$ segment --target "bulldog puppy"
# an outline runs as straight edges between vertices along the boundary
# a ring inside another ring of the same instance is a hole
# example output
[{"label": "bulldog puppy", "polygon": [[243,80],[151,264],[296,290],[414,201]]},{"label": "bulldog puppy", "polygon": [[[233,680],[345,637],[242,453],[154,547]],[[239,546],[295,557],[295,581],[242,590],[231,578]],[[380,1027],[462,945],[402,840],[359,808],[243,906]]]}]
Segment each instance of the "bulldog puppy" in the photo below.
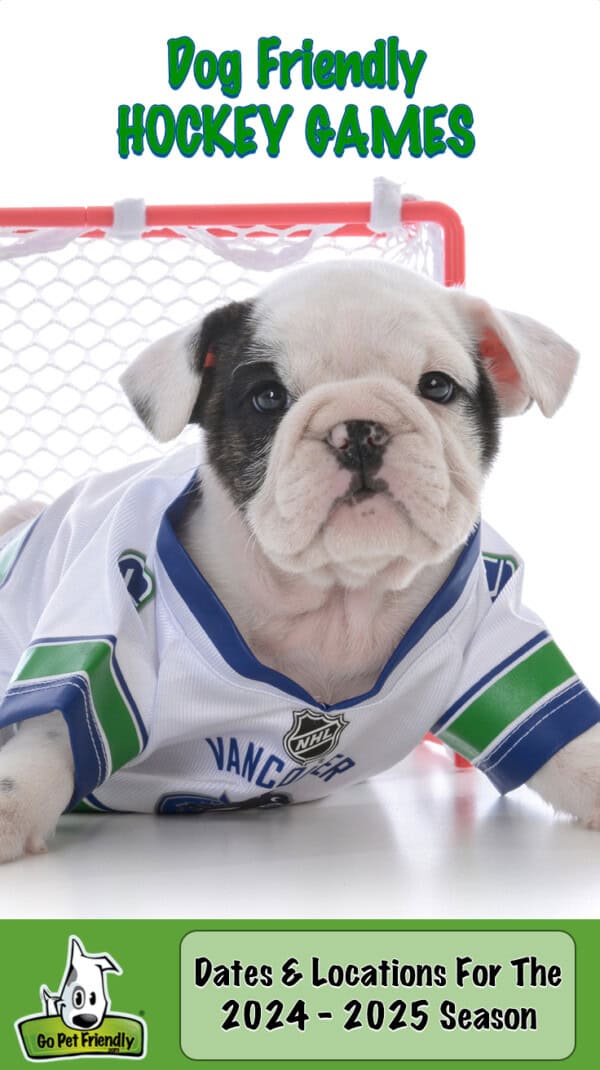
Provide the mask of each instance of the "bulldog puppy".
[{"label": "bulldog puppy", "polygon": [[[500,417],[523,413],[533,401],[550,417],[564,400],[576,370],[576,352],[552,331],[524,316],[494,310],[486,302],[386,263],[338,261],[284,273],[252,300],[224,305],[197,323],[151,345],[125,372],[123,386],[142,421],[160,442],[172,439],[190,422],[203,428],[206,457],[191,491],[182,477],[163,504],[153,505],[163,461],[126,470],[122,491],[137,543],[118,522],[119,542],[110,548],[111,568],[129,552],[119,580],[120,613],[132,613],[135,645],[117,635],[113,655],[150,729],[141,751],[88,793],[78,782],[75,729],[65,706],[44,706],[29,680],[33,716],[25,704],[23,675],[17,664],[0,710],[0,725],[19,725],[0,753],[0,860],[42,850],[62,811],[83,795],[98,808],[168,812],[266,805],[319,797],[398,762],[430,728],[480,766],[503,792],[525,781],[556,808],[600,828],[600,711],[536,617],[520,605],[521,563],[509,546],[480,522],[480,490],[498,448]],[[187,604],[189,639],[238,703],[234,712],[213,690],[207,700],[199,682],[191,686],[180,752],[160,683],[170,673],[177,680],[170,701],[188,686],[193,662],[168,664],[174,642],[155,639],[164,624],[157,591],[148,603],[150,580],[159,588],[164,564],[170,585]],[[153,556],[155,536],[134,553],[154,523],[154,508],[162,526],[169,516],[177,544],[177,568]],[[79,495],[92,511],[101,498],[98,528],[117,505],[105,477],[95,477]],[[156,673],[147,699],[134,673],[146,643],[153,647],[147,673]],[[204,621],[184,587],[201,583],[213,617]],[[75,601],[72,614],[52,635],[84,634]],[[199,749],[194,769],[178,776],[193,748]],[[526,696],[511,710],[511,681]],[[242,684],[249,696],[246,712],[237,699]],[[140,494],[150,476],[147,516]],[[69,511],[69,546],[77,538]],[[264,790],[248,796],[249,782]]]}]

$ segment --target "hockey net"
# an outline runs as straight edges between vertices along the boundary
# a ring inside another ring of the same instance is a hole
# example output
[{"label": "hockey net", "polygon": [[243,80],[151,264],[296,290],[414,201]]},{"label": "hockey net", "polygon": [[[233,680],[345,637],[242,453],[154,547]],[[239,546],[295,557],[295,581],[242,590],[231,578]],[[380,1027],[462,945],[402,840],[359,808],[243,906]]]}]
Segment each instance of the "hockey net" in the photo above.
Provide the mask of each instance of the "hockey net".
[{"label": "hockey net", "polygon": [[[313,263],[342,256],[391,260],[448,284],[462,283],[462,230],[458,217],[443,205],[406,198],[392,226],[374,225],[372,204],[147,208],[140,202],[126,202],[109,209],[0,210],[0,510],[20,499],[52,500],[83,476],[154,457],[166,449],[153,441],[134,415],[118,384],[120,373],[143,346],[228,300],[248,298],[264,285],[268,274],[300,262]],[[198,432],[188,428],[181,439],[195,438]]]}]

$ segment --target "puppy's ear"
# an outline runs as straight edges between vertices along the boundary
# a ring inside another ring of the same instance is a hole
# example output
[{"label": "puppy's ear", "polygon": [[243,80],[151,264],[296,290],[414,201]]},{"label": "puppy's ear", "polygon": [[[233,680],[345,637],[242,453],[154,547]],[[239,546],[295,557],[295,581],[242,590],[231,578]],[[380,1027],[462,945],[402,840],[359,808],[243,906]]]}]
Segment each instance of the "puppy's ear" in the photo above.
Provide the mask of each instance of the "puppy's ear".
[{"label": "puppy's ear", "polygon": [[577,368],[578,354],[574,348],[547,327],[523,315],[495,310],[483,300],[455,291],[462,313],[466,317],[481,357],[494,384],[502,415],[516,415],[526,410],[534,400],[545,416],[550,417],[557,411],[567,395]]},{"label": "puppy's ear", "polygon": [[182,328],[151,344],[135,359],[120,378],[120,383],[138,416],[155,438],[161,441],[167,441],[177,436],[189,422],[196,405],[205,374],[214,368],[220,349],[248,317],[251,302],[233,302],[209,313],[202,322]]},{"label": "puppy's ear", "polygon": [[137,357],[120,378],[120,383],[138,416],[155,438],[162,442],[176,437],[187,424],[199,391],[201,380],[201,373],[196,355],[199,330],[198,326],[190,328],[182,328],[151,344]]}]

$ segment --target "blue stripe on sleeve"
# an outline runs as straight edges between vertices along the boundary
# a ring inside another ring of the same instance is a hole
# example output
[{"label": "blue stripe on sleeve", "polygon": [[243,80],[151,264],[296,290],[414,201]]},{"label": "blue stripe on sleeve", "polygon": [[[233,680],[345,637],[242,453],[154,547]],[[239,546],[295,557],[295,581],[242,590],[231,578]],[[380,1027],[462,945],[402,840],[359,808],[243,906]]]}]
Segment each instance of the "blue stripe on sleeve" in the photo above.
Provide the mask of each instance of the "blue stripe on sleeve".
[{"label": "blue stripe on sleeve", "polygon": [[108,764],[103,742],[99,733],[85,676],[75,674],[72,676],[41,681],[31,681],[9,689],[0,705],[0,727],[4,727],[58,710],[62,713],[68,726],[75,767],[75,785],[74,792],[67,809],[71,808],[106,779],[108,771]]},{"label": "blue stripe on sleeve", "polygon": [[517,725],[481,763],[475,763],[488,777],[502,794],[510,791],[526,782],[552,757],[567,744],[600,721],[600,706],[580,681],[576,680],[535,711],[532,715]]}]

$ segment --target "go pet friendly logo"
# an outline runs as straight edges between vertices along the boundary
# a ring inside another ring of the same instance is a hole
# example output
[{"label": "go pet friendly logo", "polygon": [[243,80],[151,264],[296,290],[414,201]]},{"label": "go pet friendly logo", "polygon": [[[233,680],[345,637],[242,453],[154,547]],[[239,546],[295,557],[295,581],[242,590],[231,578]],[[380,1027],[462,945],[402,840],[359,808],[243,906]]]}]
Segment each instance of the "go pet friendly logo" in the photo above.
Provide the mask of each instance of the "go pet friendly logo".
[{"label": "go pet friendly logo", "polygon": [[89,955],[78,938],[70,936],[67,963],[58,994],[52,994],[44,984],[39,990],[44,1014],[20,1018],[15,1025],[23,1053],[28,1060],[39,1061],[70,1057],[115,1056],[123,1058],[144,1057],[146,1053],[146,1026],[141,1018],[124,1014],[109,1014],[110,1008],[106,975],[110,972],[122,974],[120,966],[107,954]]}]

